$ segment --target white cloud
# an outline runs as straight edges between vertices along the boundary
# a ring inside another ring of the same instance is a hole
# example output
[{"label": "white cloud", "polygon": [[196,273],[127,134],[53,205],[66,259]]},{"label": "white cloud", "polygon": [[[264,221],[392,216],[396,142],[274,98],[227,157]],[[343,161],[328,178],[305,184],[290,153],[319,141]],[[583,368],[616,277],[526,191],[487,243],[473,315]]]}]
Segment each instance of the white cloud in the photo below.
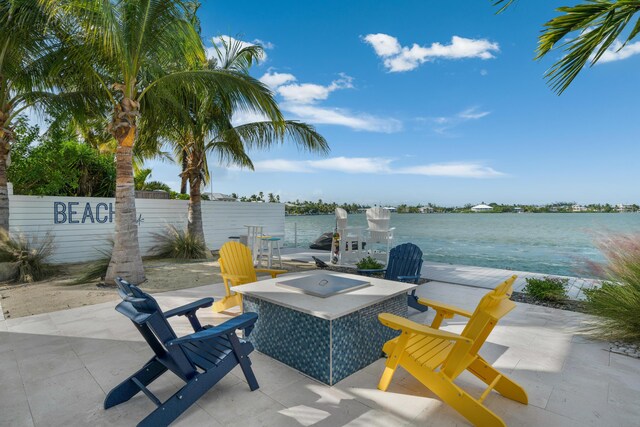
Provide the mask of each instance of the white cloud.
[{"label": "white cloud", "polygon": [[375,53],[383,59],[384,66],[391,72],[401,72],[413,70],[423,63],[437,59],[454,59],[479,58],[484,60],[495,58],[494,53],[499,52],[499,44],[485,39],[471,39],[457,36],[453,36],[450,43],[445,45],[435,42],[428,46],[422,46],[415,43],[410,47],[401,45],[395,37],[385,34],[380,33],[366,35],[363,40],[374,48]]},{"label": "white cloud", "polygon": [[609,47],[598,60],[598,63],[604,63],[617,61],[626,59],[630,57],[635,55],[640,54],[640,41],[632,43],[629,43],[623,47],[623,43],[616,39]]},{"label": "white cloud", "polygon": [[484,117],[490,114],[490,112],[488,111],[479,111],[479,107],[471,107],[459,113],[458,114],[458,118],[459,117],[466,120],[476,120]]},{"label": "white cloud", "polygon": [[416,118],[420,122],[430,122],[434,125],[433,129],[436,133],[443,134],[447,134],[448,131],[466,122],[474,120],[478,120],[487,116],[492,113],[489,111],[482,110],[478,107],[474,106],[461,111],[454,115],[450,116],[444,116],[428,118]]},{"label": "white cloud", "polygon": [[259,39],[255,39],[253,42],[256,44],[261,45],[264,49],[268,49],[269,50],[274,48],[275,46],[273,43]]},{"label": "white cloud", "polygon": [[376,34],[369,34],[363,38],[367,43],[371,44],[375,51],[378,56],[385,57],[392,56],[398,54],[401,50],[401,46],[397,39],[397,38],[381,33]]},{"label": "white cloud", "polygon": [[393,160],[384,158],[349,157],[335,157],[321,160],[310,161],[312,168],[328,171],[335,171],[347,173],[389,173],[390,171],[389,165]]},{"label": "white cloud", "polygon": [[396,132],[402,129],[402,123],[398,120],[390,118],[384,118],[362,113],[356,113],[340,108],[317,106],[319,102],[327,100],[332,92],[343,89],[353,88],[353,78],[343,73],[339,73],[339,77],[327,85],[321,85],[313,83],[297,83],[297,78],[291,73],[280,73],[270,70],[259,79],[282,97],[283,101],[279,104],[283,111],[292,115],[296,119],[314,124],[336,125],[348,127],[354,130],[389,133]]},{"label": "white cloud", "polygon": [[340,77],[326,86],[310,83],[305,83],[301,84],[295,83],[278,86],[276,90],[283,97],[286,102],[290,102],[302,104],[307,104],[314,103],[321,100],[326,100],[331,92],[341,89],[353,88],[353,78],[341,72]]},{"label": "white cloud", "polygon": [[[228,35],[222,35],[211,38],[211,42],[220,49],[223,47],[223,40],[228,43],[229,42],[234,43],[238,42],[242,48],[255,45],[261,45],[263,48],[263,53],[261,58],[260,58],[263,63],[267,58],[267,54],[265,50],[273,48],[273,44],[257,39],[251,42],[240,40]],[[214,46],[206,48],[206,52],[207,58],[212,59],[220,59]]]},{"label": "white cloud", "polygon": [[319,160],[298,160],[274,159],[254,162],[256,172],[281,172],[310,173],[331,171],[352,174],[402,174],[441,177],[476,178],[496,178],[506,175],[481,163],[475,162],[436,163],[406,167],[395,168],[391,165],[395,159],[375,157],[346,157],[342,156]]},{"label": "white cloud", "polygon": [[399,132],[402,128],[402,123],[396,119],[379,117],[362,113],[354,113],[345,109],[321,107],[306,104],[288,103],[282,103],[281,108],[290,113],[297,119],[314,124],[321,124],[345,126],[355,130],[388,133]]},{"label": "white cloud", "polygon": [[254,111],[248,110],[240,110],[235,112],[232,118],[232,122],[233,126],[237,126],[248,123],[259,122],[264,121],[268,121],[269,119],[268,117],[260,113]]},{"label": "white cloud", "polygon": [[274,90],[280,86],[291,82],[296,81],[296,77],[294,75],[287,73],[281,73],[269,71],[259,78],[260,81],[268,86],[273,90]]},{"label": "white cloud", "polygon": [[490,167],[476,163],[443,163],[439,164],[431,164],[398,169],[396,173],[420,175],[448,177],[475,178],[487,178],[503,176],[504,174]]}]

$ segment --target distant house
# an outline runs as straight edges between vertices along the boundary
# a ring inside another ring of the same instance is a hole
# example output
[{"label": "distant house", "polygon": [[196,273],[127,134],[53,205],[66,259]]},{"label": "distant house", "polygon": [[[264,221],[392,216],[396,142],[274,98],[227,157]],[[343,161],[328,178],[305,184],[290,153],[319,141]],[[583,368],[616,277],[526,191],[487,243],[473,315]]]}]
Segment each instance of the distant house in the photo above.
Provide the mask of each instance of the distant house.
[{"label": "distant house", "polygon": [[583,205],[579,205],[577,204],[572,206],[572,212],[585,212],[589,209],[585,206]]},{"label": "distant house", "polygon": [[632,205],[618,204],[617,204],[615,208],[617,212],[629,212],[633,211],[633,207]]},{"label": "distant house", "polygon": [[432,213],[434,212],[434,208],[430,206],[424,206],[419,208],[420,213]]},{"label": "distant house", "polygon": [[203,195],[209,196],[209,200],[216,201],[237,201],[237,199],[229,195],[224,194],[220,193],[203,193]]},{"label": "distant house", "polygon": [[516,213],[521,213],[523,212],[523,208],[518,206],[517,206],[513,208],[513,211]]},{"label": "distant house", "polygon": [[383,208],[386,209],[390,211],[391,212],[395,212],[396,210],[396,208],[394,207],[387,206]]},{"label": "distant house", "polygon": [[478,204],[480,205],[473,206],[471,209],[472,212],[489,212],[493,211],[493,207],[485,204]]}]

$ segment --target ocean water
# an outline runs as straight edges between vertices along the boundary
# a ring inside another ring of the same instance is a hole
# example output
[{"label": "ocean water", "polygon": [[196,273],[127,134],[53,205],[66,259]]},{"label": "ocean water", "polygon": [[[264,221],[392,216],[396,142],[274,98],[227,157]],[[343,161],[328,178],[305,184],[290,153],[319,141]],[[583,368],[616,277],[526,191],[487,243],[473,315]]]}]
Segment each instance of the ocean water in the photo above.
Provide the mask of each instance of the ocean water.
[{"label": "ocean water", "polygon": [[[392,214],[391,226],[396,227],[395,234],[396,243],[412,242],[421,248],[427,261],[490,267],[562,275],[589,277],[586,261],[602,261],[603,257],[594,244],[599,235],[617,233],[640,233],[640,213],[630,213],[524,214]],[[336,222],[333,215],[312,216],[286,216],[285,221],[285,239],[287,246],[294,246],[294,230],[297,229],[297,246],[307,248],[322,232],[333,231]],[[366,218],[364,214],[349,214],[349,225],[366,227]]]}]

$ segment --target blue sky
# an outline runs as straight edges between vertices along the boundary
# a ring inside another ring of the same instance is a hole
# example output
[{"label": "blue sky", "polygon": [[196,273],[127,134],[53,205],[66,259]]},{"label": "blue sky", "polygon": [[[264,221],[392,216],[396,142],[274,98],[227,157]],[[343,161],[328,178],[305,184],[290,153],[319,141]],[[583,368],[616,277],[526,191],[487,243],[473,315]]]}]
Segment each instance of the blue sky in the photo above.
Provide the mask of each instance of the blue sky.
[{"label": "blue sky", "polygon": [[[309,199],[341,202],[354,201],[367,204],[434,203],[450,205],[485,202],[512,203],[545,203],[557,201],[640,203],[639,135],[637,70],[640,66],[640,42],[605,57],[607,61],[583,72],[561,97],[551,92],[543,78],[544,71],[562,54],[556,51],[540,62],[532,60],[540,28],[564,2],[522,0],[504,14],[496,15],[490,1],[470,0],[451,2],[402,1],[396,2],[334,1],[312,2],[286,1],[250,1],[234,2],[205,0],[200,13],[205,40],[227,34],[250,43],[261,42],[266,48],[266,59],[251,73],[272,87],[287,118],[313,123],[329,142],[332,151],[326,158],[301,151],[290,144],[250,154],[256,165],[256,172],[223,167],[213,167],[213,192],[246,194],[276,192],[284,200]],[[178,188],[177,166],[153,163],[154,177]],[[253,119],[241,114],[236,121]]]}]

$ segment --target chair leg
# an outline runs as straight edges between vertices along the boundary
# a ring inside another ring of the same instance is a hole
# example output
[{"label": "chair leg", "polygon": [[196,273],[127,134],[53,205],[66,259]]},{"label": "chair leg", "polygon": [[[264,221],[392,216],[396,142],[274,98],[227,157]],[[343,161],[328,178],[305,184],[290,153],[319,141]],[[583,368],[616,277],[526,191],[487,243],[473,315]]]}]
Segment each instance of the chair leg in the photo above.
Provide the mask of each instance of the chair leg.
[{"label": "chair leg", "polygon": [[400,336],[392,352],[389,356],[385,365],[385,369],[382,375],[377,388],[385,392],[390,384],[390,383],[400,361],[401,357],[405,350],[409,337],[409,333],[403,332]]},{"label": "chair leg", "polygon": [[232,344],[233,351],[249,385],[251,392],[259,388],[257,380],[253,371],[251,367],[251,363],[245,351],[243,351],[242,346],[237,336],[234,332],[228,336],[229,342]]},{"label": "chair leg", "polygon": [[279,268],[283,269],[282,268],[282,264],[281,251],[280,240],[278,240],[274,243],[276,243],[276,247],[278,255],[278,258]]},{"label": "chair leg", "polygon": [[481,403],[458,386],[449,378],[441,372],[425,371],[424,368],[417,378],[446,403],[452,407],[473,424],[477,426],[490,427],[507,427],[503,420]]},{"label": "chair leg", "polygon": [[482,358],[478,356],[478,357],[467,369],[473,374],[487,384],[491,384],[498,375],[500,378],[493,388],[503,396],[510,399],[524,404],[528,404],[528,397],[526,391],[518,384],[505,375],[502,374]]},{"label": "chair leg", "polygon": [[106,397],[104,403],[104,408],[107,409],[129,400],[138,393],[142,391],[133,381],[134,378],[144,386],[147,386],[160,376],[167,371],[167,368],[154,358],[153,358],[141,369],[124,381],[110,391]]},{"label": "chair leg", "polygon": [[203,373],[198,374],[190,380],[178,391],[152,412],[138,424],[138,427],[164,427],[169,425],[199,399],[203,395],[208,391],[233,369],[237,362],[231,358],[226,358],[216,367]]},{"label": "chair leg", "polygon": [[408,293],[408,306],[417,310],[421,312],[425,312],[428,311],[428,307],[418,302],[418,298],[416,294],[414,289],[409,295]]}]

